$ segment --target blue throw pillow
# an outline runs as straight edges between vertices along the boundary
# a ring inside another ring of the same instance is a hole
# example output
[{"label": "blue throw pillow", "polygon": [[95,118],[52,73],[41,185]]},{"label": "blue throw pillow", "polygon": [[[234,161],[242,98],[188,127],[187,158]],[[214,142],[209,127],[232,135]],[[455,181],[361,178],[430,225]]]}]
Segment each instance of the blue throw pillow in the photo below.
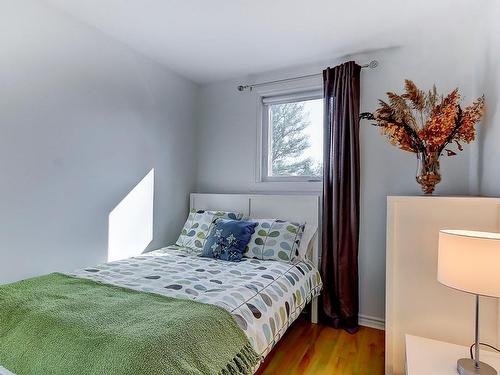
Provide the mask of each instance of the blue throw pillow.
[{"label": "blue throw pillow", "polygon": [[235,262],[239,262],[241,259],[246,246],[255,230],[257,223],[253,222],[219,219],[215,219],[208,237],[204,245],[203,250],[200,256]]}]

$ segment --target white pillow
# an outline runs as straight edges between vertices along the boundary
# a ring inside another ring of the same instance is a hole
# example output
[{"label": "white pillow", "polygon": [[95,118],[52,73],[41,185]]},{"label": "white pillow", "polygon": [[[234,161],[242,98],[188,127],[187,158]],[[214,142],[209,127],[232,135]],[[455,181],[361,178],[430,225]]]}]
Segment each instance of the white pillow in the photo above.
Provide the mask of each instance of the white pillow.
[{"label": "white pillow", "polygon": [[234,212],[203,210],[191,209],[180,235],[176,243],[177,246],[185,247],[193,249],[202,250],[211,228],[213,222],[215,218],[222,218],[232,220],[241,220],[243,214]]},{"label": "white pillow", "polygon": [[306,223],[305,226],[299,246],[298,253],[299,251],[299,258],[302,259],[306,259],[306,257],[309,247],[310,243],[317,231],[317,226],[315,225],[310,224]]}]

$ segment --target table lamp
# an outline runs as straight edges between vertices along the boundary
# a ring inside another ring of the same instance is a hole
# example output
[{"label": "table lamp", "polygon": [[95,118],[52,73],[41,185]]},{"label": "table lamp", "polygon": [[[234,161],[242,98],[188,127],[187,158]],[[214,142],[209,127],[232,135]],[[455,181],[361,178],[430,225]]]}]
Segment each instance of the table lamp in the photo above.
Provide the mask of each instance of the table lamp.
[{"label": "table lamp", "polygon": [[475,318],[475,354],[473,359],[465,358],[459,359],[457,363],[458,373],[462,375],[496,375],[497,371],[487,364],[479,361],[479,296],[500,297],[500,233],[494,233],[460,230],[441,230],[439,234],[438,269],[438,281],[444,285],[459,290],[476,295]]}]

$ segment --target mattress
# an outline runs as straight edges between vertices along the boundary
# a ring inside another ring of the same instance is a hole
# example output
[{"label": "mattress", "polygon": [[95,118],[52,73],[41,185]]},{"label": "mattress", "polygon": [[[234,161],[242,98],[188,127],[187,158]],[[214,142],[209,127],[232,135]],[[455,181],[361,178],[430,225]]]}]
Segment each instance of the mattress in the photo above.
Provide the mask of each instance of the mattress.
[{"label": "mattress", "polygon": [[319,295],[322,285],[319,272],[310,261],[304,260],[293,264],[275,261],[243,258],[239,263],[199,257],[197,252],[190,249],[176,246],[171,246],[139,256],[81,269],[69,274],[74,276],[132,289],[178,298],[190,299],[219,306],[230,312],[237,323],[246,335],[257,353],[265,357],[304,308],[311,299]]}]

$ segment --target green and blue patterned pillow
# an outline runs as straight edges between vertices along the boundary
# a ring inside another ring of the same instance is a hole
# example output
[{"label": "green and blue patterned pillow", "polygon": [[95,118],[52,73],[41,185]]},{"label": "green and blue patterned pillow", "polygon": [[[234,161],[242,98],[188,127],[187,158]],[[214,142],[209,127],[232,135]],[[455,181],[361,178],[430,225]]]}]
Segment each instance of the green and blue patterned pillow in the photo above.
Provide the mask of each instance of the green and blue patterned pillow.
[{"label": "green and blue patterned pillow", "polygon": [[209,235],[206,241],[202,252],[199,256],[235,262],[239,262],[241,259],[246,246],[249,242],[252,235],[255,231],[256,222],[219,219],[215,219]]},{"label": "green and blue patterned pillow", "polygon": [[182,247],[185,247],[197,250],[202,250],[209,233],[214,220],[218,218],[233,220],[241,220],[244,214],[235,212],[215,211],[191,209],[191,210],[186,221],[179,237],[175,244]]},{"label": "green and blue patterned pillow", "polygon": [[264,260],[275,260],[285,262],[289,262],[293,261],[299,257],[299,247],[305,225],[303,224],[276,219],[248,219],[257,223],[255,230],[245,250],[244,257],[253,258]]}]

